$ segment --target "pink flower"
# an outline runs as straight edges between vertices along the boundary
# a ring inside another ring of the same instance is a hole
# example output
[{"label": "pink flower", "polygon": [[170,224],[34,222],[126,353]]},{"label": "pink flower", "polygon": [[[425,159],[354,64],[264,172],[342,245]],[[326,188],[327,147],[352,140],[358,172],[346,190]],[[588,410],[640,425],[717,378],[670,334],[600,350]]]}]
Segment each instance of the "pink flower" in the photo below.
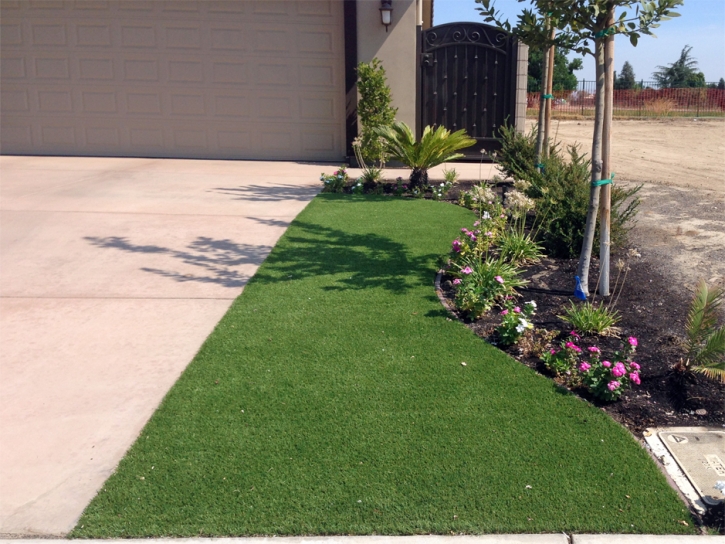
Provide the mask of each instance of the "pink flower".
[{"label": "pink flower", "polygon": [[620,387],[620,382],[616,381],[610,381],[607,386],[610,391],[614,391]]},{"label": "pink flower", "polygon": [[513,308],[513,311],[516,313],[520,313],[521,311],[520,307],[517,306]]},{"label": "pink flower", "polygon": [[639,364],[635,362],[630,362],[629,365],[631,368],[637,370],[638,372],[641,368]]},{"label": "pink flower", "polygon": [[484,234],[488,237],[492,237],[493,235],[494,234],[490,231],[488,231]]},{"label": "pink flower", "polygon": [[456,285],[462,284],[461,283],[461,279],[457,278],[453,280],[453,284]]},{"label": "pink flower", "polygon": [[601,365],[607,368],[611,367],[611,362],[604,360],[606,361],[602,361]]},{"label": "pink flower", "polygon": [[638,385],[640,385],[641,382],[639,374],[637,372],[633,372],[629,374],[629,379],[634,383]]},{"label": "pink flower", "polygon": [[628,340],[629,344],[633,347],[636,347],[638,344],[637,338],[635,337],[629,337]]},{"label": "pink flower", "polygon": [[579,353],[583,350],[571,342],[567,342],[565,345],[565,347],[573,350],[578,353]]},{"label": "pink flower", "polygon": [[574,330],[573,329],[570,333],[570,335],[578,339],[581,339],[580,335]]},{"label": "pink flower", "polygon": [[461,250],[461,242],[457,239],[452,242],[452,247],[455,252],[460,252]]},{"label": "pink flower", "polygon": [[553,355],[557,353],[556,349],[553,349],[553,347],[550,351],[551,354]]},{"label": "pink flower", "polygon": [[500,214],[500,218],[504,218],[506,217],[505,214],[501,213],[503,214]]},{"label": "pink flower", "polygon": [[617,377],[621,377],[625,375],[626,373],[626,369],[624,365],[620,362],[617,362],[614,367],[613,366],[611,373],[612,371],[613,376]]},{"label": "pink flower", "polygon": [[474,227],[476,227],[480,225],[480,221],[475,221],[473,224]]},{"label": "pink flower", "polygon": [[467,228],[466,230],[465,226],[464,228],[461,228],[461,232],[465,233],[466,235],[469,232]]},{"label": "pink flower", "polygon": [[468,266],[463,269],[460,271],[464,274],[468,274],[467,275],[472,273],[474,271]]},{"label": "pink flower", "polygon": [[591,365],[589,363],[583,362],[579,365],[579,370],[582,372],[587,372],[591,367]]},{"label": "pink flower", "polygon": [[509,313],[508,309],[503,309],[505,310],[501,311],[500,315],[507,315]]},{"label": "pink flower", "polygon": [[601,353],[601,351],[598,347],[594,346],[590,346],[592,347],[588,347],[588,351],[592,353]]},{"label": "pink flower", "polygon": [[501,284],[504,284],[504,279],[500,276],[495,276],[494,280]]},{"label": "pink flower", "polygon": [[473,233],[469,233],[470,238],[472,242],[474,242],[478,239],[477,238]]}]

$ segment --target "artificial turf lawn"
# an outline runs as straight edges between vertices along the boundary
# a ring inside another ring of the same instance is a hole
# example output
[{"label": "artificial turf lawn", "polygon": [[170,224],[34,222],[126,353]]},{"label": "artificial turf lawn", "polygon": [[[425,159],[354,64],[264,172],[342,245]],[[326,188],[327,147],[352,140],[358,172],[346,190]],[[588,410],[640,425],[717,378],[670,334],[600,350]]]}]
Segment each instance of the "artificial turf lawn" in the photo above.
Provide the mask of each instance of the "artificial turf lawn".
[{"label": "artificial turf lawn", "polygon": [[433,290],[436,260],[462,225],[470,227],[474,217],[463,208],[429,201],[320,195],[302,212],[212,333],[114,473],[87,508],[71,537],[106,537],[287,534],[374,534],[526,532],[599,532],[686,533],[692,530],[677,521],[691,519],[682,503],[636,440],[601,411],[559,390],[550,382],[481,340],[460,323],[448,319]]}]

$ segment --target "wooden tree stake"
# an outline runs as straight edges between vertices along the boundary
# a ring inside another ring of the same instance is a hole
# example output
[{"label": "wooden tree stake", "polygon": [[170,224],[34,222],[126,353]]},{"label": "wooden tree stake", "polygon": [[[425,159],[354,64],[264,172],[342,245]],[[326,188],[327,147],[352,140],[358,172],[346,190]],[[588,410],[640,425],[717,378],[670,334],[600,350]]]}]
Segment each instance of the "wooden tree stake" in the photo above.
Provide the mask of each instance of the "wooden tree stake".
[{"label": "wooden tree stake", "polygon": [[[610,159],[613,106],[614,64],[614,36],[607,36],[604,49],[605,63],[605,93],[604,116],[602,136],[602,178],[611,179],[612,175]],[[600,198],[600,271],[599,292],[601,296],[610,296],[610,261],[611,239],[611,196],[612,184],[607,184],[602,186]],[[607,22],[608,27],[614,24],[614,12],[613,8],[609,10]]]}]

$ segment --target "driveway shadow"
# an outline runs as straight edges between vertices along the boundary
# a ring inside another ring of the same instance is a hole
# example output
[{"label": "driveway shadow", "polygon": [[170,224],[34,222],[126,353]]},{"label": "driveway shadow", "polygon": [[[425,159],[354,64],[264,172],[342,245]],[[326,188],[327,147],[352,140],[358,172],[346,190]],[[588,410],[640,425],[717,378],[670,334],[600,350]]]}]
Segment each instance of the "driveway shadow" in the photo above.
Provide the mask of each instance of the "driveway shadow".
[{"label": "driveway shadow", "polygon": [[249,264],[259,266],[271,251],[272,246],[262,245],[239,244],[228,239],[216,239],[208,237],[199,237],[182,250],[153,245],[137,245],[122,237],[109,236],[111,237],[85,237],[84,239],[94,246],[105,249],[113,249],[130,253],[161,254],[199,268],[199,273],[184,273],[156,268],[144,267],[141,270],[168,278],[180,282],[195,282],[215,284],[230,288],[242,288],[248,281],[250,276],[233,269],[239,266]]},{"label": "driveway shadow", "polygon": [[211,189],[210,191],[232,196],[234,200],[240,200],[256,202],[304,201],[309,201],[321,191],[319,187],[301,186],[290,184],[281,184],[276,186],[250,185],[245,185],[237,187],[219,187]]}]

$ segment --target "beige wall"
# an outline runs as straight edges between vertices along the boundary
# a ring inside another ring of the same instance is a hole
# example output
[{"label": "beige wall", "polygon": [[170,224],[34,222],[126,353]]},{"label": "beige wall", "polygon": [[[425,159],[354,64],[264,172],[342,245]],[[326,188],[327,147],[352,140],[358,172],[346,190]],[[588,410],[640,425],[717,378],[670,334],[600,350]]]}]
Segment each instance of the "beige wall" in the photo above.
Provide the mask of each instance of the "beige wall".
[{"label": "beige wall", "polygon": [[392,92],[393,105],[398,108],[396,119],[409,125],[416,132],[416,114],[415,110],[416,94],[416,0],[397,0],[393,2],[392,22],[387,32],[381,21],[379,0],[357,0],[357,34],[358,62],[369,62],[375,57],[380,59],[386,71],[387,79]]},{"label": "beige wall", "polygon": [[515,127],[520,132],[525,132],[525,127],[527,104],[528,63],[528,46],[522,43],[518,43],[517,66],[516,104],[516,112]]}]

